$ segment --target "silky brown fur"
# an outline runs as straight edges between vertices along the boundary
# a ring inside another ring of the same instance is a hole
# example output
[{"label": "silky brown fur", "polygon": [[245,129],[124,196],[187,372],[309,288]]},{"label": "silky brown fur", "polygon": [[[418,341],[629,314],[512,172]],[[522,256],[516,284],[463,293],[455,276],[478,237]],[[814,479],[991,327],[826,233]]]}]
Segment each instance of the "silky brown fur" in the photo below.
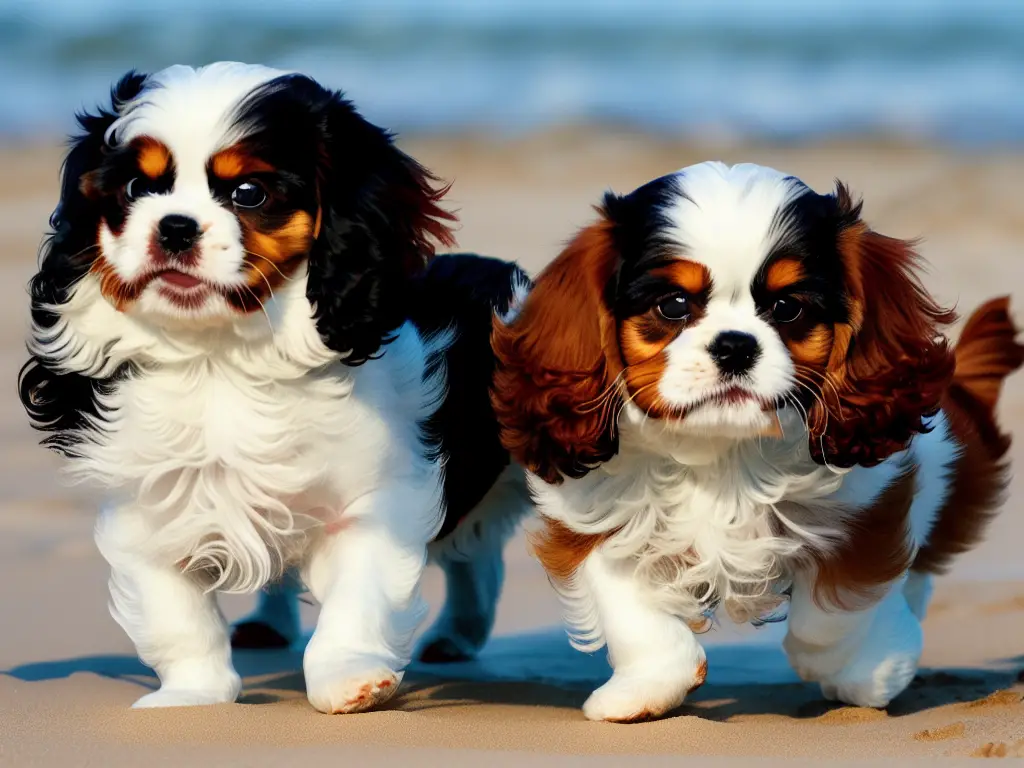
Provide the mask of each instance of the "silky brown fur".
[{"label": "silky brown fur", "polygon": [[908,569],[914,557],[909,535],[909,513],[917,488],[917,465],[905,460],[900,472],[892,482],[869,506],[857,511],[844,520],[845,536],[837,548],[813,554],[817,569],[813,598],[821,607],[854,610],[866,607],[878,599],[881,591]]},{"label": "silky brown fur", "polygon": [[836,202],[847,223],[839,234],[839,252],[844,264],[849,320],[834,327],[832,350],[825,370],[826,382],[820,385],[822,398],[809,411],[810,449],[815,461],[837,467],[872,466],[906,448],[913,436],[924,431],[923,419],[937,412],[954,371],[954,357],[942,332],[955,318],[955,313],[938,305],[922,286],[917,275],[920,260],[910,243],[873,232],[859,219],[860,205],[854,205],[845,187],[839,185]]},{"label": "silky brown fur", "polygon": [[528,532],[528,538],[531,549],[543,567],[549,578],[559,582],[569,581],[591,552],[611,535],[609,534],[583,534],[573,531],[558,521],[542,516],[543,528]]},{"label": "silky brown fur", "polygon": [[1017,330],[1009,316],[1009,300],[1004,297],[991,300],[977,310],[967,322],[956,347],[956,374],[943,400],[943,409],[952,434],[961,445],[959,454],[949,467],[950,491],[945,503],[939,511],[927,543],[920,551],[913,565],[915,570],[933,573],[945,573],[953,558],[978,543],[1004,495],[1009,482],[1008,467],[1005,457],[1010,445],[1010,437],[1001,432],[994,417],[1003,379],[1024,365],[1024,347],[1015,340]]},{"label": "silky brown fur", "polygon": [[610,239],[610,223],[605,219],[581,231],[538,280],[516,319],[507,325],[496,324],[492,339],[497,361],[491,400],[502,428],[502,444],[522,464],[548,483],[559,484],[564,476],[581,477],[593,466],[613,457],[618,449],[613,425],[621,402],[616,381],[622,370],[614,319],[605,302],[604,291],[616,268],[617,257]]}]

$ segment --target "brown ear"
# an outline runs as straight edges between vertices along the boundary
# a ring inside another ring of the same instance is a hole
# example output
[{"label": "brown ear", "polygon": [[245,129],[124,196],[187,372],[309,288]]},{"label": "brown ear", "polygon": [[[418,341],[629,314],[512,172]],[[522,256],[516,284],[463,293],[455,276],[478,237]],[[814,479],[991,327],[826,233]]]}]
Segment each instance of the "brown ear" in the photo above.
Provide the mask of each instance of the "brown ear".
[{"label": "brown ear", "polygon": [[825,384],[821,388],[822,400],[811,409],[808,420],[811,454],[817,462],[839,467],[871,466],[906,448],[913,436],[927,430],[921,420],[935,413],[954,372],[954,357],[942,330],[955,320],[955,313],[938,305],[921,284],[918,275],[920,260],[911,243],[872,232],[859,217],[861,205],[853,203],[846,188],[840,183],[836,196],[842,222],[837,248],[844,265],[848,315],[848,322],[836,324]]},{"label": "brown ear", "polygon": [[581,231],[565,250],[541,273],[516,318],[508,324],[496,323],[492,339],[497,362],[491,398],[502,429],[502,443],[520,463],[549,483],[560,483],[564,476],[581,477],[597,464],[613,457],[618,450],[614,424],[621,402],[616,379],[623,368],[619,357],[614,316],[606,304],[605,292],[617,269],[618,256],[611,242],[611,223],[604,220]]}]

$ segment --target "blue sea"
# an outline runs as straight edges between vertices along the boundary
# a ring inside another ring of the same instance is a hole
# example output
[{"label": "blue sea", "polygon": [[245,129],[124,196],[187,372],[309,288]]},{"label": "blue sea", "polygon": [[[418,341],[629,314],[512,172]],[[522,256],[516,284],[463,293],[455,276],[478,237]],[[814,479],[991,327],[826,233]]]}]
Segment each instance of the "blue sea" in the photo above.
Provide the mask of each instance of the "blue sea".
[{"label": "blue sea", "polygon": [[276,0],[0,0],[0,137],[60,135],[70,130],[73,111],[100,102],[111,82],[128,69],[154,70],[175,62],[197,64],[220,59],[255,61],[304,71],[348,93],[370,118],[403,132],[491,131],[510,134],[555,124],[593,122],[698,138],[786,141],[871,135],[975,145],[1024,143],[1024,0],[674,0],[588,0]]}]

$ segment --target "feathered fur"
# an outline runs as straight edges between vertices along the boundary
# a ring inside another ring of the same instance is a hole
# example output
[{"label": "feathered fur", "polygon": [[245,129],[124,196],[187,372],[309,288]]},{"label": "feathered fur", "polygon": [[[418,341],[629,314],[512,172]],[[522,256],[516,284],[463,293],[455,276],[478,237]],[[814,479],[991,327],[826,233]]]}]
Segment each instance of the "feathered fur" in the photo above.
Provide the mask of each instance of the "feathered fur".
[{"label": "feathered fur", "polygon": [[734,620],[760,622],[790,617],[786,648],[799,674],[821,684],[824,695],[862,706],[884,706],[915,674],[928,591],[927,575],[978,538],[1003,489],[1003,441],[991,413],[1001,380],[1020,365],[1021,351],[1003,302],[985,306],[969,322],[954,354],[942,333],[954,315],[936,304],[918,281],[919,260],[909,244],[870,231],[842,184],[833,195],[817,195],[796,178],[757,166],[705,163],[654,181],[627,196],[606,198],[598,217],[538,278],[521,311],[493,333],[498,365],[493,394],[505,446],[526,465],[544,525],[533,537],[535,550],[562,599],[573,644],[590,651],[607,644],[615,674],[583,706],[588,718],[628,721],[668,712],[703,678],[704,654],[690,632],[721,606]]},{"label": "feathered fur", "polygon": [[[418,589],[429,546],[448,573],[450,601],[432,639],[450,658],[475,654],[489,633],[501,584],[501,544],[528,506],[523,478],[508,467],[486,391],[493,363],[488,341],[493,313],[506,311],[524,276],[512,265],[467,255],[434,258],[434,244],[449,245],[452,216],[437,205],[444,191],[425,169],[395,147],[390,134],[364,120],[343,96],[299,75],[228,62],[197,69],[174,67],[147,77],[131,73],[116,87],[110,107],[79,119],[85,134],[75,140],[63,172],[62,197],[32,285],[31,358],[19,377],[20,396],[34,425],[50,435],[43,441],[66,455],[71,475],[100,487],[108,498],[95,537],[111,568],[111,611],[162,683],[139,707],[231,702],[240,689],[215,591],[246,592],[272,587],[254,618],[267,624],[263,637],[294,638],[295,579],[279,589],[273,583],[292,571],[324,607],[304,662],[309,701],[326,713],[363,710],[393,696],[412,653],[413,633],[426,612]],[[452,396],[465,408],[465,423],[452,415]]]}]

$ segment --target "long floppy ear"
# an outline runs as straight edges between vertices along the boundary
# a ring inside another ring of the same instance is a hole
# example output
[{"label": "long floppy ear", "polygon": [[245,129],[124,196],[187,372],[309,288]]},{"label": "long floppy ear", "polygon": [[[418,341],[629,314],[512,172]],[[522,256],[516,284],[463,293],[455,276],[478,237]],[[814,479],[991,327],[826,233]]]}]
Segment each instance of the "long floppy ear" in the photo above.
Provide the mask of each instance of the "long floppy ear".
[{"label": "long floppy ear", "polygon": [[597,464],[613,457],[619,448],[614,423],[622,400],[615,382],[622,369],[617,343],[615,319],[607,301],[608,289],[617,272],[619,258],[612,242],[612,223],[605,219],[581,231],[563,252],[539,276],[515,319],[507,324],[496,323],[491,341],[498,361],[492,389],[492,400],[501,428],[502,443],[519,462],[549,483],[560,483],[564,476],[581,477]]},{"label": "long floppy ear", "polygon": [[836,324],[822,400],[809,411],[810,451],[816,462],[838,467],[871,466],[906,448],[915,434],[928,431],[922,420],[935,413],[953,374],[954,357],[942,330],[955,320],[955,313],[938,305],[919,281],[920,258],[911,243],[872,232],[860,218],[861,204],[853,202],[847,188],[839,183],[835,197],[839,215],[838,252],[843,263],[848,315],[847,322]]},{"label": "long floppy ear", "polygon": [[321,213],[317,227],[317,237],[309,256],[307,296],[313,307],[319,333],[328,347],[344,354],[344,363],[356,366],[376,355],[406,318],[408,280],[422,270],[434,254],[435,243],[449,246],[455,243],[449,224],[456,218],[437,204],[449,188],[435,186],[437,179],[421,165],[394,146],[391,134],[365,120],[341,94],[321,90],[326,100],[321,121],[322,142],[318,186]]},{"label": "long floppy ear", "polygon": [[[124,104],[134,98],[142,89],[146,76],[130,70],[111,90],[111,106],[99,109],[96,114],[83,113],[76,116],[82,133],[73,139],[61,173],[60,200],[50,219],[51,232],[42,245],[39,269],[30,281],[32,349],[38,349],[40,343],[51,335],[60,318],[53,308],[66,302],[74,285],[88,272],[97,255],[97,231],[100,215],[98,204],[86,194],[88,173],[101,165],[106,147],[105,135]],[[103,421],[98,411],[97,396],[109,388],[112,379],[98,379],[63,369],[60,360],[36,351],[20,370],[18,380],[19,396],[35,428],[50,434],[42,443],[61,453],[70,454],[82,431]]]},{"label": "long floppy ear", "polygon": [[147,76],[130,70],[111,90],[111,105],[97,110],[96,114],[82,113],[75,116],[82,132],[72,139],[61,172],[60,200],[50,219],[51,232],[42,246],[39,270],[31,282],[33,321],[43,327],[49,327],[55,319],[41,307],[45,304],[55,305],[65,302],[69,290],[89,269],[96,257],[96,227],[81,224],[98,224],[100,213],[98,203],[87,194],[89,173],[101,164],[107,148],[105,134],[118,116],[123,105],[138,96]]}]

